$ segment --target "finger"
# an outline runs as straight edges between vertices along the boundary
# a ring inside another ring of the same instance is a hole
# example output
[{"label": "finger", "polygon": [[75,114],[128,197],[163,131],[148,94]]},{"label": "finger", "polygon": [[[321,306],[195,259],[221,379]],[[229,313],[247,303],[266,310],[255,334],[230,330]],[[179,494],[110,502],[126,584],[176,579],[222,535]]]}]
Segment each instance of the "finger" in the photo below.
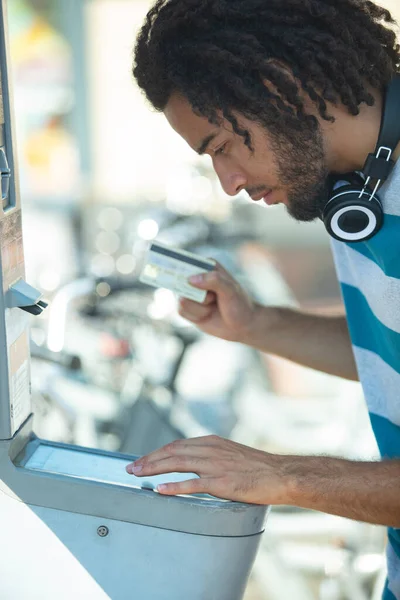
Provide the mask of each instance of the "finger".
[{"label": "finger", "polygon": [[194,479],[188,480],[181,482],[167,483],[158,485],[156,489],[159,492],[165,495],[192,494],[202,493],[206,493],[211,494],[213,478],[200,478],[198,479]]},{"label": "finger", "polygon": [[214,292],[208,291],[205,299],[203,303],[201,304],[205,305],[209,305],[215,303],[217,298],[216,294]]},{"label": "finger", "polygon": [[192,307],[188,310],[180,307],[178,311],[179,315],[184,318],[195,323],[200,323],[200,322],[209,318],[213,312],[213,307],[201,307],[199,304],[199,307]]},{"label": "finger", "polygon": [[183,307],[191,308],[189,307],[207,306],[212,304],[216,302],[217,297],[215,293],[213,292],[208,291],[204,301],[202,303],[182,297],[179,297],[179,304],[185,306]]},{"label": "finger", "polygon": [[238,283],[233,278],[222,266],[218,265],[217,268],[212,271],[195,275],[189,278],[189,283],[201,289],[206,289],[220,295],[230,296],[234,294],[237,290]]},{"label": "finger", "polygon": [[189,439],[176,440],[150,453],[139,458],[134,462],[127,465],[126,469],[128,472],[132,472],[131,467],[143,464],[147,462],[151,462],[177,455],[185,455],[195,453],[195,455],[199,453],[198,449],[202,449],[199,455],[204,454],[204,449],[214,447],[220,443],[221,439],[215,435],[210,435],[208,436],[201,436]]},{"label": "finger", "polygon": [[[214,261],[215,263],[215,268],[210,271],[203,272],[198,274],[198,275],[202,276],[206,276],[212,273],[217,272],[221,274],[230,277],[232,276],[229,273],[218,261]],[[195,275],[191,277],[197,277],[197,275]]]},{"label": "finger", "polygon": [[175,456],[171,457],[168,457],[154,461],[147,461],[138,466],[133,466],[129,472],[138,477],[151,476],[169,473],[194,473],[199,476],[210,474],[210,460],[203,457],[189,456]]},{"label": "finger", "polygon": [[209,435],[207,436],[202,436],[186,439],[179,439],[172,442],[137,459],[134,463],[142,462],[145,460],[152,460],[180,454],[186,454],[192,451],[193,447],[209,447],[216,446],[221,439],[219,436],[213,435]]},{"label": "finger", "polygon": [[216,270],[225,275],[229,277],[231,277],[230,273],[222,266],[222,264],[215,260],[214,259],[215,265],[215,270]]}]

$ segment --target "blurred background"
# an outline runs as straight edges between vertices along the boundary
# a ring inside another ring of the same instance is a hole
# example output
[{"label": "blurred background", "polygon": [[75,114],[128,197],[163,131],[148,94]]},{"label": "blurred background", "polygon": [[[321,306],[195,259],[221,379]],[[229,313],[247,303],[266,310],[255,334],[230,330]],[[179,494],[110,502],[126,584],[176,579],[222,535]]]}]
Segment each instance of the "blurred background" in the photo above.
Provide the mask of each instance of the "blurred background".
[{"label": "blurred background", "polygon": [[[36,434],[49,439],[141,455],[172,440],[214,433],[269,452],[331,455],[363,459],[378,457],[359,384],[315,372],[237,344],[205,336],[177,315],[177,298],[167,290],[148,288],[137,279],[149,241],[155,239],[219,260],[259,302],[331,313],[343,310],[327,237],[320,223],[300,224],[290,219],[281,207],[262,207],[239,195],[234,200],[223,193],[206,157],[199,157],[170,129],[163,116],[149,110],[131,77],[132,50],[136,33],[151,3],[147,0],[8,0],[8,10],[16,131],[22,205],[27,282],[41,289],[51,305],[42,315],[31,320],[32,382]],[[385,529],[283,505],[272,510],[246,593],[246,600],[379,600],[384,580]],[[400,19],[398,1],[381,2]]]}]

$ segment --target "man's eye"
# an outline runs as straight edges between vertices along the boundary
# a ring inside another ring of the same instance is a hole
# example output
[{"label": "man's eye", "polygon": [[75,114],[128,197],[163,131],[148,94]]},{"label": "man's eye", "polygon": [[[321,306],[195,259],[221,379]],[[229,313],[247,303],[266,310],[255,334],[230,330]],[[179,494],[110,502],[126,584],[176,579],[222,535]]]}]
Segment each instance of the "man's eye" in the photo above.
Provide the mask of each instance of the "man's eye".
[{"label": "man's eye", "polygon": [[224,144],[216,150],[215,149],[214,154],[215,156],[224,154],[227,144],[226,143]]}]

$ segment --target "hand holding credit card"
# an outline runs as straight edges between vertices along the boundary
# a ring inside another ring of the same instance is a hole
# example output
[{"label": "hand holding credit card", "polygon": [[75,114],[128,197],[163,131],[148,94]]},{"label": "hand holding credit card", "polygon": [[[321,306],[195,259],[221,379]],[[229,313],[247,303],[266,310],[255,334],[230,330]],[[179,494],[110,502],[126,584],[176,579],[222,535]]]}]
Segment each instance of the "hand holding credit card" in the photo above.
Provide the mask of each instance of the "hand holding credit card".
[{"label": "hand holding credit card", "polygon": [[[155,287],[164,287],[171,290],[181,296],[179,304],[179,313],[182,317],[196,325],[204,333],[230,341],[236,341],[246,343],[253,329],[258,330],[258,321],[255,317],[260,308],[249,294],[220,263],[215,260],[205,258],[182,250],[175,249],[155,241],[150,246],[140,278],[141,281]],[[194,275],[200,275],[204,278],[202,282],[197,282],[193,285],[187,280]]]},{"label": "hand holding credit card", "polygon": [[188,281],[189,277],[202,273],[214,271],[216,262],[210,259],[206,259],[201,256],[179,249],[170,247],[164,244],[157,242],[153,242],[150,247],[147,254],[145,263],[140,276],[140,281],[155,287],[161,287],[166,288],[176,293],[180,296],[203,304],[208,291],[199,289],[191,285]]}]

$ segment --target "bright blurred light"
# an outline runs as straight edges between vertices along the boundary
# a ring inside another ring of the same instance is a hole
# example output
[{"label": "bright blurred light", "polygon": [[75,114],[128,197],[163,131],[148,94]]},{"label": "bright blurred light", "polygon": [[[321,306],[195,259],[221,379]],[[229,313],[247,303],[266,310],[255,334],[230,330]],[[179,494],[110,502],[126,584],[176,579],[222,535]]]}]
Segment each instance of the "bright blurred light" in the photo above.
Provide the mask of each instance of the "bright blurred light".
[{"label": "bright blurred light", "polygon": [[154,293],[154,298],[155,302],[168,306],[170,310],[176,309],[177,302],[175,294],[171,291],[163,288],[159,288]]},{"label": "bright blurred light", "polygon": [[211,182],[208,178],[203,176],[198,176],[193,181],[193,195],[196,200],[205,200],[211,196],[213,190]]},{"label": "bright blurred light", "polygon": [[370,574],[375,573],[381,569],[383,565],[384,559],[384,555],[376,553],[370,553],[359,556],[355,559],[355,564],[354,566],[357,571],[364,574]]},{"label": "bright blurred light", "polygon": [[172,172],[166,185],[166,202],[167,208],[174,212],[182,214],[194,214],[197,210],[198,207],[196,202],[193,197],[193,178],[190,171],[186,168],[178,168]]},{"label": "bright blurred light", "polygon": [[143,219],[139,224],[137,230],[139,237],[145,240],[151,240],[155,238],[158,234],[159,230],[159,225],[155,220],[151,219]]},{"label": "bright blurred light", "polygon": [[177,300],[173,292],[163,288],[161,288],[156,290],[154,294],[154,298],[153,302],[149,305],[148,310],[148,314],[152,319],[160,320],[166,317],[174,311],[176,310],[177,304]]},{"label": "bright blurred light", "polygon": [[99,254],[92,259],[91,264],[91,272],[95,275],[101,277],[110,275],[114,272],[115,266],[114,259],[110,256]]},{"label": "bright blurred light", "polygon": [[46,291],[54,291],[59,287],[60,283],[60,276],[58,272],[53,270],[48,269],[41,272],[39,276],[39,283],[40,287]]},{"label": "bright blurred light", "polygon": [[95,246],[99,252],[109,255],[115,253],[118,249],[120,245],[120,239],[118,235],[114,232],[108,231],[109,232],[102,231],[97,234],[95,242]]},{"label": "bright blurred light", "polygon": [[109,284],[105,282],[100,282],[96,287],[96,292],[100,297],[104,297],[108,296],[111,290],[111,288]]},{"label": "bright blurred light", "polygon": [[109,207],[101,210],[97,218],[98,225],[103,229],[107,231],[114,231],[121,227],[123,220],[123,216],[121,211],[114,207]]},{"label": "bright blurred light", "polygon": [[134,257],[128,254],[126,254],[119,257],[116,262],[116,270],[122,274],[127,274],[125,275],[132,273],[134,270],[136,265],[136,261]]}]

